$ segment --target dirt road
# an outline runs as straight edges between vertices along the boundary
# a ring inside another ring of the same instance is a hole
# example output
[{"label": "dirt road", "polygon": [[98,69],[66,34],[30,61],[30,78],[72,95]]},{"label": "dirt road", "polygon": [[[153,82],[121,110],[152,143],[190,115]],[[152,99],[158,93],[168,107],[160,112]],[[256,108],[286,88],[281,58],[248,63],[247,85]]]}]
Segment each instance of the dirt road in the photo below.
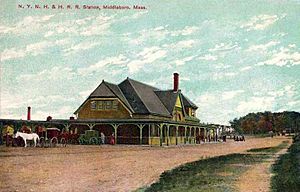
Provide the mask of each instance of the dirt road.
[{"label": "dirt road", "polygon": [[275,138],[246,138],[246,142],[238,142],[228,141],[227,143],[207,144],[184,146],[158,147],[140,146],[68,146],[65,148],[9,148],[2,146],[0,148],[0,191],[86,191],[130,191],[148,185],[157,180],[162,172],[173,168],[181,164],[204,158],[232,153],[242,152],[248,149],[255,148],[275,146],[288,139],[284,137],[277,137]]}]

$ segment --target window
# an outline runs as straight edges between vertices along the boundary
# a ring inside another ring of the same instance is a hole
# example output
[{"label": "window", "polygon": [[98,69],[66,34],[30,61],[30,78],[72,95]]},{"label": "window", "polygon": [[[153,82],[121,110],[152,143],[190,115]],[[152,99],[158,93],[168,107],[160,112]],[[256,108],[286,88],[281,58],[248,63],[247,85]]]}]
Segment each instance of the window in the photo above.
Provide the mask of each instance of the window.
[{"label": "window", "polygon": [[195,117],[195,111],[196,110],[192,109],[191,116]]},{"label": "window", "polygon": [[104,101],[99,101],[97,102],[98,106],[98,110],[102,110],[105,109],[104,106]]},{"label": "window", "polygon": [[92,101],[91,104],[91,109],[96,109],[96,101]]},{"label": "window", "polygon": [[100,100],[96,101],[91,101],[91,109],[94,110],[118,110],[118,100]]},{"label": "window", "polygon": [[106,105],[105,103],[105,109],[109,110],[112,109],[112,101],[105,101]]},{"label": "window", "polygon": [[177,117],[177,121],[181,121],[181,116],[178,112]]},{"label": "window", "polygon": [[117,100],[113,100],[112,108],[115,110],[118,110],[118,101]]}]

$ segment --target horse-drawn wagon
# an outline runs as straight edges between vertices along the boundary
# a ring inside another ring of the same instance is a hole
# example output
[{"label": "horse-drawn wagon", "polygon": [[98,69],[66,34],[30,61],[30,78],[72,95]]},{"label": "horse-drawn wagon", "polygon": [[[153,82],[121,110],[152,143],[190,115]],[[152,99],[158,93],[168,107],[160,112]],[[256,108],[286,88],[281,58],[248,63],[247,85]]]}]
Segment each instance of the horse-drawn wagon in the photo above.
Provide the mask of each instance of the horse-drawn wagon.
[{"label": "horse-drawn wagon", "polygon": [[60,144],[65,147],[66,147],[68,138],[68,134],[64,132],[61,132],[60,129],[53,127],[51,128],[41,128],[38,130],[38,134],[40,138],[40,143],[41,147],[55,147],[58,145],[56,144]]},{"label": "horse-drawn wagon", "polygon": [[80,135],[79,139],[79,143],[82,144],[98,144],[100,143],[99,132],[100,131],[92,130],[86,130],[85,133]]}]

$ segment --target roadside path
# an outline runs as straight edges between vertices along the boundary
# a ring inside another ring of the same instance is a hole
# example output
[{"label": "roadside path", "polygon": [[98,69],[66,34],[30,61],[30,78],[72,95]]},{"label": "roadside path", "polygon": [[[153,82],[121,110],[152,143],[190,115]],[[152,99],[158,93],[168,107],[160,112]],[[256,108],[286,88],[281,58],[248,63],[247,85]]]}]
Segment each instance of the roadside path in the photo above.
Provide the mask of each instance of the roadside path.
[{"label": "roadside path", "polygon": [[[264,162],[257,164],[252,165],[247,171],[242,174],[236,184],[239,191],[248,192],[268,192],[270,191],[271,183],[271,179],[272,175],[271,171],[271,167],[275,162],[279,156],[287,152],[288,147],[292,144],[289,140],[289,144],[286,148],[281,150],[277,153],[272,155],[271,158],[266,159]],[[254,154],[258,154],[256,153],[251,153]]]}]

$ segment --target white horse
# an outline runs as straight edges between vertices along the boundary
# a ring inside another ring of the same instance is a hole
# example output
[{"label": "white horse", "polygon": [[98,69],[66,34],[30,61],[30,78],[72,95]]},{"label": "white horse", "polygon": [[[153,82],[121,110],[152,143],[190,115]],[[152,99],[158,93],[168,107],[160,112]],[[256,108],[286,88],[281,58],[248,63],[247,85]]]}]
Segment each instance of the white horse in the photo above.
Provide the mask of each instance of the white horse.
[{"label": "white horse", "polygon": [[26,140],[34,140],[34,147],[36,147],[37,139],[39,142],[39,136],[35,133],[28,134],[26,133],[18,132],[15,134],[15,138],[19,137],[19,136],[24,140],[25,146],[23,147],[27,147],[27,143]]}]

